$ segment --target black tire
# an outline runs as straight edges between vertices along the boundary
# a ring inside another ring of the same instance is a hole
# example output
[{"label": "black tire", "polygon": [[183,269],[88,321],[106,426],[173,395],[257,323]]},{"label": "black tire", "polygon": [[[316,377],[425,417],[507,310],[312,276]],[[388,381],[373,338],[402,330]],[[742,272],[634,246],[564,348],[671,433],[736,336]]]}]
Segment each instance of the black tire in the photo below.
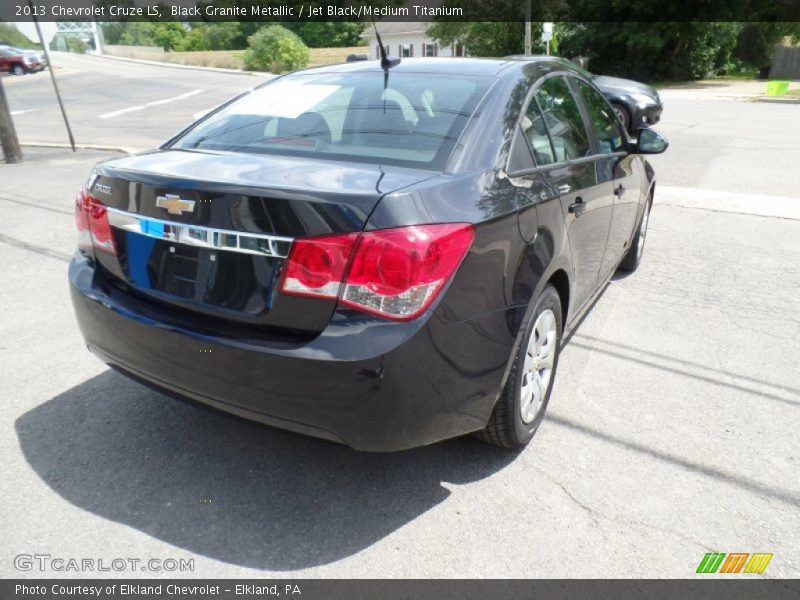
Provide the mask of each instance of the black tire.
[{"label": "black tire", "polygon": [[16,64],[11,69],[11,73],[16,76],[20,76],[25,74],[25,69],[22,65]]},{"label": "black tire", "polygon": [[[544,416],[550,397],[557,370],[562,334],[562,311],[560,298],[554,286],[547,285],[537,301],[526,328],[504,389],[485,428],[475,434],[479,440],[504,448],[519,448],[524,446],[532,439]],[[544,397],[534,418],[527,423],[523,420],[521,412],[521,392],[524,374],[523,369],[530,339],[537,319],[548,309],[555,315],[555,325],[556,337],[554,341],[554,354],[551,372]]]},{"label": "black tire", "polygon": [[652,205],[652,195],[647,200],[641,216],[637,224],[636,232],[625,256],[619,266],[619,270],[627,272],[632,272],[636,270],[640,264],[643,255],[644,245],[646,240],[647,228],[649,221],[649,215]]},{"label": "black tire", "polygon": [[618,103],[612,103],[611,105],[626,131],[630,131],[631,118],[629,110],[623,105]]}]

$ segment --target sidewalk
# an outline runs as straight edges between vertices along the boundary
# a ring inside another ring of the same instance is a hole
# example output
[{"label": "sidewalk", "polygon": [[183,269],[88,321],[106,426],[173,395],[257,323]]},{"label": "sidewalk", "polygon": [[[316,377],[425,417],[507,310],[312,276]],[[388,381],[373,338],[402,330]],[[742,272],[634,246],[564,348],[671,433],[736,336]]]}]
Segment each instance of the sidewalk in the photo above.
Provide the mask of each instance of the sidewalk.
[{"label": "sidewalk", "polygon": [[[800,97],[785,96],[776,98],[766,96],[767,81],[761,80],[745,80],[741,81],[729,80],[703,80],[695,82],[676,84],[659,88],[659,94],[665,98],[673,98],[707,100],[762,101],[774,101],[791,103],[800,100]],[[800,90],[800,82],[794,81],[789,84],[789,90]]]}]

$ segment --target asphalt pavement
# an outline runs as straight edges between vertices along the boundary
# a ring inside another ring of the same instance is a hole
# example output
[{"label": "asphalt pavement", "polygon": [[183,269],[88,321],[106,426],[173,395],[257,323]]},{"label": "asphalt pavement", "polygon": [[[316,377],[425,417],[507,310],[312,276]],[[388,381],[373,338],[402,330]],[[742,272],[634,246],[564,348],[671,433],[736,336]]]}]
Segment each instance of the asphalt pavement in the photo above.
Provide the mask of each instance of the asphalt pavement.
[{"label": "asphalt pavement", "polygon": [[[93,164],[111,153],[25,147],[25,163],[0,166],[0,398],[0,498],[0,576],[42,576],[41,572],[15,570],[14,557],[22,553],[81,558],[194,559],[194,572],[166,572],[164,576],[259,577],[691,577],[706,552],[773,552],[765,577],[800,577],[800,211],[800,107],[687,96],[665,90],[664,131],[673,147],[654,161],[659,180],[643,264],[635,274],[615,277],[564,350],[548,414],[532,445],[520,452],[505,452],[466,438],[397,454],[371,455],[187,406],[148,390],[107,369],[84,348],[69,302],[65,269],[76,240],[72,202]],[[65,57],[61,82],[81,142],[136,147],[152,147],[195,113],[253,83],[253,76],[182,70],[85,57]],[[14,110],[40,106],[39,125],[32,115],[20,114],[17,123],[23,140],[60,136],[46,102],[45,79],[14,78],[6,88]],[[99,116],[197,90],[205,92],[103,119]],[[140,570],[89,575],[153,576]],[[81,575],[48,571],[44,576]]]},{"label": "asphalt pavement", "polygon": [[[215,70],[183,68],[179,66],[158,66],[137,62],[97,56],[53,53],[54,71],[70,125],[77,144],[117,147],[133,150],[141,150],[155,147],[190,123],[194,114],[211,109],[226,100],[268,79],[271,75],[251,73],[226,73]],[[48,71],[19,77],[5,76],[3,80],[20,140],[24,143],[68,143],[68,135]]]}]

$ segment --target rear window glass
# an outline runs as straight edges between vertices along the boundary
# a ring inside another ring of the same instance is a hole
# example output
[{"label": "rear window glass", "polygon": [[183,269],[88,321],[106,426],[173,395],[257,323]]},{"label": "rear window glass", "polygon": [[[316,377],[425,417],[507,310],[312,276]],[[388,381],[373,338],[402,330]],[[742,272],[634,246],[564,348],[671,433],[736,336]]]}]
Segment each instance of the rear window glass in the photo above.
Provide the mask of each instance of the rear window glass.
[{"label": "rear window glass", "polygon": [[390,72],[386,81],[383,72],[298,74],[280,78],[244,96],[197,125],[171,145],[175,148],[305,156],[392,164],[441,169],[479,101],[488,87],[490,80],[478,77]]}]

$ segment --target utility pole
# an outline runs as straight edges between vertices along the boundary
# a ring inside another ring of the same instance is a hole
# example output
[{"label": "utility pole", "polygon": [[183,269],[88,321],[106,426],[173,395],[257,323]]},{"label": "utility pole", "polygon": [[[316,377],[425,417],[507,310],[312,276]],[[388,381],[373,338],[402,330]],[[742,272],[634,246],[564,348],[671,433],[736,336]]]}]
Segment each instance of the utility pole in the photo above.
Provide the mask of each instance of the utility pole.
[{"label": "utility pole", "polygon": [[0,80],[0,143],[5,161],[9,164],[21,162],[23,158],[13,121],[11,117],[10,110],[1,79]]},{"label": "utility pole", "polygon": [[57,83],[54,71],[54,66],[49,53],[48,45],[44,40],[38,20],[31,0],[28,0],[34,24],[48,64],[48,69],[62,115],[67,131],[70,144],[73,152],[77,151],[76,150],[73,134],[67,116]]},{"label": "utility pole", "polygon": [[531,0],[525,0],[525,23],[524,56],[531,56]]}]

